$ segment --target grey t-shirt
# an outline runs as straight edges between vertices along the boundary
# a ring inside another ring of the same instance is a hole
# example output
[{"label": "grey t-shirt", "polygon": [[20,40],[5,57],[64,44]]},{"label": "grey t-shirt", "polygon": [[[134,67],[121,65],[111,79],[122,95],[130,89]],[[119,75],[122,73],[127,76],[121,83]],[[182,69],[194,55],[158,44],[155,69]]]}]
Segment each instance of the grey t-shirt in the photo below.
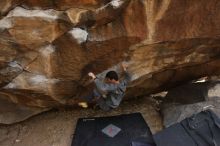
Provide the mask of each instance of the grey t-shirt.
[{"label": "grey t-shirt", "polygon": [[131,79],[131,77],[129,73],[127,72],[125,72],[125,76],[123,80],[118,84],[113,84],[105,83],[101,80],[98,78],[97,77],[94,81],[98,90],[102,92],[103,92],[107,93],[105,101],[106,101],[106,104],[113,108],[114,108],[118,107],[121,102],[123,97],[124,97],[127,85],[128,85],[128,83]]}]

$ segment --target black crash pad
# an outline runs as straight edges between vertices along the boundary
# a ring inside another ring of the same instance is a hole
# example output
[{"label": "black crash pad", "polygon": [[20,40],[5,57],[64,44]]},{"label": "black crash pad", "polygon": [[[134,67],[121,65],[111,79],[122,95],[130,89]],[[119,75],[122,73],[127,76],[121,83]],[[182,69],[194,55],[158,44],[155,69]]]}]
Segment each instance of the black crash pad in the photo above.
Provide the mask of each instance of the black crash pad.
[{"label": "black crash pad", "polygon": [[145,146],[154,146],[153,143],[152,135],[148,126],[140,113],[135,113],[131,114],[123,115],[109,117],[83,118],[78,119],[77,123],[74,138],[73,136],[72,146],[131,146],[137,144],[139,144]]}]

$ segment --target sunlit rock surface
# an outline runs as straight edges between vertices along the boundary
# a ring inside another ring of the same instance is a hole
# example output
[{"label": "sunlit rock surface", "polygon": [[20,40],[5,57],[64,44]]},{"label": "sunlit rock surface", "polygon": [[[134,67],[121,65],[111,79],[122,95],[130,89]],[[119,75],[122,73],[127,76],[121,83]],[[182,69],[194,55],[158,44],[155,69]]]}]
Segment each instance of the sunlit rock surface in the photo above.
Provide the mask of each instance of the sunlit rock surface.
[{"label": "sunlit rock surface", "polygon": [[[184,0],[168,0],[164,1],[140,0],[86,0],[74,1],[68,0],[46,1],[42,0],[38,1],[34,0],[16,1],[4,0],[0,2],[0,54],[0,94],[7,98],[7,102],[27,108],[49,108],[68,105],[73,105],[80,101],[80,96],[86,94],[91,90],[93,85],[89,83],[87,75],[89,71],[102,75],[110,68],[117,68],[119,63],[126,60],[129,65],[128,71],[132,74],[132,81],[127,91],[126,98],[130,97],[141,96],[166,90],[184,82],[196,79],[205,76],[220,75],[220,2],[217,0],[205,1],[207,0],[196,0],[192,1]],[[0,99],[3,100],[1,95]]]}]

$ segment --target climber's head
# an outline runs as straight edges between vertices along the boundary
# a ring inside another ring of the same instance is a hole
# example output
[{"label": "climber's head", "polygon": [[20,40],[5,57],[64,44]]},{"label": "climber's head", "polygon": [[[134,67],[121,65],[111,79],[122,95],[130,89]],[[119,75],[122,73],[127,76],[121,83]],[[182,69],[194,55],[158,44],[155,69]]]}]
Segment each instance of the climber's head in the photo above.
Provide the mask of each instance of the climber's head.
[{"label": "climber's head", "polygon": [[119,80],[118,75],[115,71],[111,71],[107,72],[107,73],[105,77],[105,81],[108,83],[118,83]]}]

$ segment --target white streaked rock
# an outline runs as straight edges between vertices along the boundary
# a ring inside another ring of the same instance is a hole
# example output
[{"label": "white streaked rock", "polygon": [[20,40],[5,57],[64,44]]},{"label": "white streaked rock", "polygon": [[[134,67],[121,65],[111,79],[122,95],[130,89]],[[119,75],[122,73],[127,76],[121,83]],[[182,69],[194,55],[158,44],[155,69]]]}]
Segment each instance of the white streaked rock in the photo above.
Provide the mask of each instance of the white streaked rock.
[{"label": "white streaked rock", "polygon": [[46,82],[48,82],[48,80],[45,76],[41,75],[36,75],[32,77],[31,76],[30,80],[32,84],[38,84]]},{"label": "white streaked rock", "polygon": [[17,61],[13,61],[8,64],[10,67],[18,68],[22,70],[23,68]]},{"label": "white streaked rock", "polygon": [[15,83],[10,83],[3,88],[5,89],[15,89],[17,87]]},{"label": "white streaked rock", "polygon": [[4,89],[30,89],[41,90],[47,92],[48,88],[49,87],[54,84],[55,84],[61,80],[54,78],[47,78],[46,76],[37,74],[33,74],[25,72],[19,75],[8,84],[5,87],[4,85]]},{"label": "white streaked rock", "polygon": [[16,8],[10,11],[7,16],[0,20],[0,29],[8,29],[12,27],[13,27],[13,23],[12,18],[15,17],[28,17],[32,18],[33,17],[37,17],[44,18],[48,20],[55,20],[59,18],[59,16],[64,12],[60,11],[57,11],[52,9],[44,10],[28,10],[21,7],[16,7]]},{"label": "white streaked rock", "polygon": [[76,39],[78,43],[82,43],[86,41],[87,40],[88,32],[80,28],[74,28],[70,31],[68,32]]},{"label": "white streaked rock", "polygon": [[42,53],[42,55],[46,57],[53,53],[54,51],[55,53],[55,46],[54,46],[50,44],[50,45],[45,46],[41,48],[40,47],[40,51],[39,49],[40,53]]},{"label": "white streaked rock", "polygon": [[61,11],[57,11],[52,9],[46,10],[28,10],[21,7],[16,7],[16,8],[9,12],[10,13],[6,16],[9,17],[41,17],[49,19],[57,19],[59,15],[59,14],[63,13]]},{"label": "white streaked rock", "polygon": [[121,6],[122,3],[123,5],[123,1],[119,0],[113,0],[109,3],[115,8],[117,8]]},{"label": "white streaked rock", "polygon": [[117,8],[119,8],[124,2],[121,0],[112,0],[112,1],[101,7],[97,9],[96,10],[97,14],[100,10],[101,11],[106,8],[106,7],[111,6],[116,9]]},{"label": "white streaked rock", "polygon": [[52,83],[52,84],[57,82],[60,80],[56,79],[48,79],[46,76],[42,75],[36,75],[32,76],[29,80],[32,85],[35,85],[48,83]]},{"label": "white streaked rock", "polygon": [[12,27],[12,22],[10,18],[6,18],[6,17],[0,20],[0,29],[7,29]]}]

